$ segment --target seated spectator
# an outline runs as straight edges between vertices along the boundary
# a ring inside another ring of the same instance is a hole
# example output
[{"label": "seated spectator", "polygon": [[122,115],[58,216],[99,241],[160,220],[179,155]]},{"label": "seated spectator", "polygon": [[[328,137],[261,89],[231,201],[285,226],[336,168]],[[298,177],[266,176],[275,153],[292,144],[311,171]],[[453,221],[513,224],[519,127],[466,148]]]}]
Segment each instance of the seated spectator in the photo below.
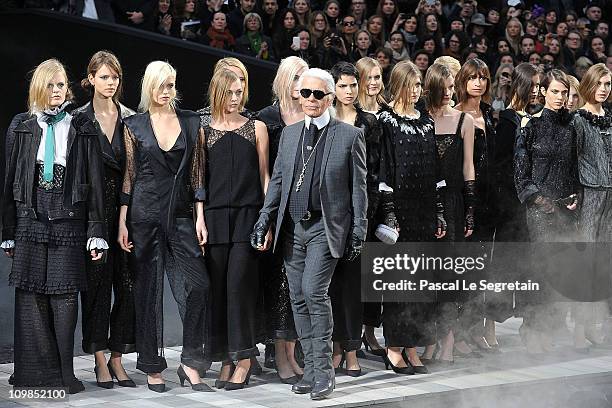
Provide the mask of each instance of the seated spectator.
[{"label": "seated spectator", "polygon": [[339,30],[346,50],[349,55],[357,48],[355,35],[357,31],[356,21],[354,17],[350,14],[344,16]]},{"label": "seated spectator", "polygon": [[420,38],[420,40],[415,47],[418,49],[423,49],[430,53],[433,59],[437,58],[443,52],[441,44],[431,35],[427,35]]},{"label": "seated spectator", "polygon": [[277,0],[263,0],[263,4],[261,16],[262,20],[263,33],[271,38],[274,32],[274,25],[276,21],[276,15],[278,11],[279,7]]},{"label": "seated spectator", "polygon": [[581,17],[577,20],[576,29],[580,35],[583,40],[589,38],[591,34],[591,22],[588,18],[582,17]]},{"label": "seated spectator", "polygon": [[310,21],[311,13],[310,0],[296,0],[292,2],[292,6],[296,12],[298,19],[297,26],[307,27]]},{"label": "seated spectator", "polygon": [[418,35],[417,37],[418,29],[418,20],[415,14],[410,14],[405,16],[406,17],[401,27],[400,26],[400,31],[404,37],[404,44],[410,55],[415,51],[418,40]]},{"label": "seated spectator", "polygon": [[173,21],[173,17],[174,7],[172,0],[159,0],[157,8],[153,14],[153,20],[154,22],[153,31],[160,34],[167,35],[171,35],[171,30]]},{"label": "seated spectator", "polygon": [[375,51],[374,47],[373,49],[370,33],[366,30],[362,30],[357,31],[356,37],[357,47],[354,51],[351,56],[351,60],[355,62],[362,58],[372,55]]},{"label": "seated spectator", "polygon": [[379,0],[378,3],[375,14],[382,16],[384,21],[385,35],[387,39],[396,21],[399,14],[399,8],[396,0]]},{"label": "seated spectator", "polygon": [[272,41],[271,38],[262,33],[262,18],[256,13],[248,13],[244,20],[243,35],[236,39],[235,51],[239,53],[251,56],[260,59],[269,61],[274,60]]},{"label": "seated spectator", "polygon": [[176,0],[175,16],[173,20],[171,31],[173,36],[179,38],[192,41],[197,41],[200,30],[202,29],[206,29],[206,27],[201,26],[198,16],[197,4],[195,0]]},{"label": "seated spectator", "polygon": [[471,38],[476,37],[484,36],[487,30],[491,25],[491,24],[487,22],[485,16],[480,13],[476,13],[472,15],[468,29],[468,34]]},{"label": "seated spectator", "polygon": [[609,29],[609,23],[605,21],[601,21],[597,23],[594,34],[600,36],[604,41],[608,41]]},{"label": "seated spectator", "polygon": [[535,51],[535,38],[528,34],[525,34],[522,38],[520,44],[520,52],[517,57],[519,61],[523,62],[527,62],[531,53]]},{"label": "seated spectator", "polygon": [[509,97],[510,97],[511,79],[512,73],[514,69],[514,66],[510,64],[501,64],[497,70],[491,86],[492,107],[494,112],[494,116],[498,117],[500,111],[506,109],[510,102]]},{"label": "seated spectator", "polygon": [[569,28],[567,24],[567,23],[562,21],[558,23],[555,29],[556,38],[560,39],[561,41],[565,39],[567,36],[569,32]]},{"label": "seated spectator", "polygon": [[238,0],[238,6],[227,15],[227,23],[228,27],[234,38],[238,38],[243,34],[243,30],[245,18],[245,16],[255,10],[256,0]]},{"label": "seated spectator", "polygon": [[308,27],[311,35],[311,46],[316,49],[322,46],[322,39],[327,36],[330,32],[329,26],[325,15],[322,11],[318,10],[312,13],[310,23]]},{"label": "seated spectator", "polygon": [[340,17],[341,5],[338,0],[327,0],[324,6],[323,10],[326,16],[327,20],[329,26],[332,31],[336,30],[339,22]]},{"label": "seated spectator", "polygon": [[489,39],[485,36],[476,36],[478,37],[473,37],[472,41],[472,45],[475,49],[480,55],[484,56],[483,60],[489,67],[491,61],[490,57],[489,48]]},{"label": "seated spectator", "polygon": [[214,13],[211,26],[201,35],[201,43],[212,47],[227,50],[233,50],[235,45],[235,40],[228,28],[225,13],[220,11]]},{"label": "seated spectator", "polygon": [[296,35],[299,39],[299,46],[295,47],[292,43],[291,48],[294,55],[302,59],[307,62],[309,67],[320,67],[320,63],[319,56],[312,47],[310,43],[310,33],[307,28],[302,26],[296,30]]},{"label": "seated spectator", "polygon": [[384,31],[384,20],[382,16],[378,15],[373,15],[368,19],[366,27],[367,31],[370,33],[373,45],[377,48],[382,46],[385,42]]},{"label": "seated spectator", "polygon": [[535,51],[531,52],[528,58],[527,62],[540,68],[543,70],[544,67],[539,65],[543,64],[542,63],[542,59],[540,55],[540,54]]},{"label": "seated spectator", "polygon": [[391,49],[393,53],[392,56],[392,63],[395,64],[400,61],[409,60],[409,53],[404,44],[404,37],[400,31],[396,31],[391,33],[388,42],[386,42],[385,47]]},{"label": "seated spectator", "polygon": [[292,55],[291,44],[292,46],[292,41],[297,25],[298,18],[296,12],[290,8],[289,9],[285,9],[279,13],[279,19],[272,39],[273,41],[273,46],[274,54],[278,60],[281,60]]},{"label": "seated spectator", "polygon": [[221,11],[225,13],[229,12],[228,6],[224,4],[224,0],[205,0],[205,7],[199,7],[199,17],[201,25],[201,30],[206,31],[212,24],[212,19],[215,12]]},{"label": "seated spectator", "polygon": [[548,52],[547,52],[542,55],[542,63],[545,72],[549,71],[550,69],[562,67],[562,65],[557,65],[556,63],[556,59],[554,55]]},{"label": "seated spectator", "polygon": [[390,73],[393,67],[393,60],[392,62],[393,55],[393,51],[389,48],[383,47],[379,47],[375,52],[375,58],[379,63],[382,69],[382,78],[384,84],[388,84]]},{"label": "seated spectator", "polygon": [[522,37],[524,33],[522,24],[519,19],[515,18],[510,18],[506,24],[505,36],[512,49],[512,51],[516,56],[519,52],[520,42]]},{"label": "seated spectator", "polygon": [[605,52],[605,43],[603,38],[597,35],[593,35],[589,40],[589,46],[585,54],[585,56],[589,58],[594,64],[599,63],[605,63],[607,58]]},{"label": "seated spectator", "polygon": [[424,77],[430,65],[430,62],[433,60],[430,55],[427,51],[421,49],[416,51],[412,58],[415,64],[419,69]]},{"label": "seated spectator", "polygon": [[457,17],[456,17],[452,19],[451,20],[449,26],[450,31],[466,31],[466,27],[464,22],[461,18]]},{"label": "seated spectator", "polygon": [[595,23],[599,22],[602,18],[602,7],[600,2],[596,0],[589,2],[585,9],[585,14],[586,18],[591,22],[589,23]]},{"label": "seated spectator", "polygon": [[552,38],[549,42],[547,49],[548,53],[554,56],[554,66],[557,68],[563,68],[565,65],[564,59],[564,55],[561,48],[561,42],[556,38]]},{"label": "seated spectator", "polygon": [[564,20],[568,26],[568,29],[571,30],[576,28],[577,18],[578,20],[578,15],[572,10],[571,10],[567,12],[566,11]]},{"label": "seated spectator", "polygon": [[153,13],[158,4],[158,0],[123,0],[112,2],[115,9],[115,19],[117,23],[124,25],[147,30],[151,30],[153,22]]},{"label": "seated spectator", "polygon": [[491,39],[494,38],[498,38],[504,35],[503,26],[501,20],[501,15],[500,10],[496,7],[490,7],[487,12],[486,17],[486,22],[490,24],[490,25],[486,31],[486,35]]},{"label": "seated spectator", "polygon": [[367,4],[365,0],[352,0],[350,5],[349,12],[351,14],[355,17],[358,29],[366,29],[367,13]]},{"label": "seated spectator", "polygon": [[572,70],[575,64],[577,59],[583,55],[582,48],[582,38],[577,30],[570,30],[566,39],[565,44],[562,51],[563,53],[563,57],[567,70]]},{"label": "seated spectator", "polygon": [[[444,51],[444,55],[451,56],[457,59],[460,59],[461,51],[469,46],[470,42],[467,34],[461,31],[451,31],[445,36],[444,41],[446,47]],[[425,49],[424,45],[421,47]]]}]

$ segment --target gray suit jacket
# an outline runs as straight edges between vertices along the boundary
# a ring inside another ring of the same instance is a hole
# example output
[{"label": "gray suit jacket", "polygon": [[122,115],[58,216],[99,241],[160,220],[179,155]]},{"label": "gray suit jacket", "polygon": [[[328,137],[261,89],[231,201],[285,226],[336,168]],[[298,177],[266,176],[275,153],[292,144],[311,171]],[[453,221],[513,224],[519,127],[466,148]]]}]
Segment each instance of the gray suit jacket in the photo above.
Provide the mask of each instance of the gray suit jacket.
[{"label": "gray suit jacket", "polygon": [[[332,257],[339,258],[343,256],[348,236],[352,231],[364,241],[367,232],[366,154],[364,134],[360,129],[332,118],[329,122],[320,175],[320,194],[324,225]],[[279,234],[284,218],[293,181],[295,161],[304,120],[284,128],[279,143],[278,154],[266,195],[264,206],[260,212],[260,220],[276,220],[274,250],[279,239]]]}]

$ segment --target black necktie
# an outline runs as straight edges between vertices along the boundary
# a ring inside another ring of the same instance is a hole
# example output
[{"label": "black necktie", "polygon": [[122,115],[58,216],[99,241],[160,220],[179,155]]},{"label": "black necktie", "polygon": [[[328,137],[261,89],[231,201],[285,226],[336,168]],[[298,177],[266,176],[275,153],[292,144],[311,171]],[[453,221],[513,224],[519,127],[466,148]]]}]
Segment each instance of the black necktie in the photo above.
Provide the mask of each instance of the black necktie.
[{"label": "black necktie", "polygon": [[[292,220],[296,223],[300,221],[306,214],[308,210],[310,190],[313,173],[315,157],[314,145],[317,133],[315,124],[311,123],[310,128],[304,130],[303,146],[301,143],[298,149],[303,149],[300,154],[296,168],[296,172],[294,175],[294,180],[289,202],[289,210]],[[304,163],[308,160],[302,183],[298,192],[296,189],[300,174]]]}]

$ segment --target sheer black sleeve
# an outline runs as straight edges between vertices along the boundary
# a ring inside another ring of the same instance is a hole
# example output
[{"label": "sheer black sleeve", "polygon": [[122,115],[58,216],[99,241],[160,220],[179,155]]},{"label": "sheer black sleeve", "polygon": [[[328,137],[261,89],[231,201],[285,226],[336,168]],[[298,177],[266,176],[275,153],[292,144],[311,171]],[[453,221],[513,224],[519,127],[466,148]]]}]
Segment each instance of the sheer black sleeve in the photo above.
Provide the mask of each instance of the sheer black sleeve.
[{"label": "sheer black sleeve", "polygon": [[122,192],[120,200],[121,205],[130,205],[131,195],[136,172],[135,165],[136,141],[133,135],[126,125],[124,128],[124,140],[126,155]]},{"label": "sheer black sleeve", "polygon": [[206,200],[205,179],[205,162],[206,158],[205,153],[205,133],[203,128],[199,127],[197,138],[192,156],[190,179],[191,188],[193,192],[194,196],[193,198],[195,202],[202,202]]}]

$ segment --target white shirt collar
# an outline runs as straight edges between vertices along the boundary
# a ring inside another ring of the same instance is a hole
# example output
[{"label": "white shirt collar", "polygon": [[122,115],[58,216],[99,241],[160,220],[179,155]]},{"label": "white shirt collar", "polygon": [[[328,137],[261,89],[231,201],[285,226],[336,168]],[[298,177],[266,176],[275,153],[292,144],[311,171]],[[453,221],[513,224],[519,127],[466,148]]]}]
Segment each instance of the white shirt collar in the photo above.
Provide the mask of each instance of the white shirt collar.
[{"label": "white shirt collar", "polygon": [[330,121],[330,116],[329,109],[327,109],[321,116],[314,118],[312,118],[307,115],[305,115],[305,125],[306,129],[309,129],[311,121],[316,126],[318,130],[319,130],[328,125]]}]

